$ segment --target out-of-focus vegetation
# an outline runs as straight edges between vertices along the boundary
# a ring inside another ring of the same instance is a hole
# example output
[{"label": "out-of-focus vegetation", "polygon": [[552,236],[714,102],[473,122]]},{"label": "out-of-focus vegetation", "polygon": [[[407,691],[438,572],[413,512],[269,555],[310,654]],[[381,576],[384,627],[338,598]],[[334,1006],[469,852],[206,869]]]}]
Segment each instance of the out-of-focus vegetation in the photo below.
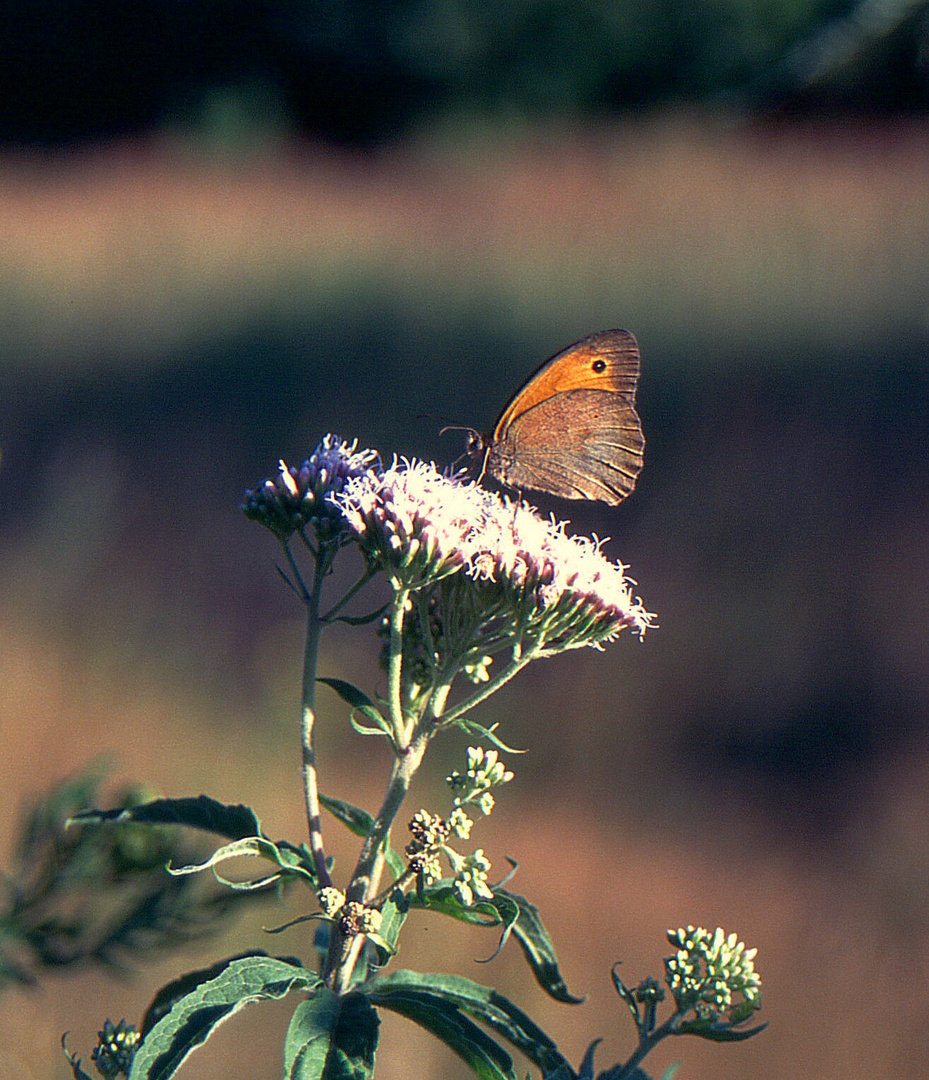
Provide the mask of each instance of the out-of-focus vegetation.
[{"label": "out-of-focus vegetation", "polygon": [[620,111],[698,102],[717,104],[734,98],[742,105],[921,110],[929,101],[926,59],[926,4],[912,0],[501,0],[490,5],[467,0],[313,0],[277,0],[258,4],[227,0],[161,1],[136,6],[98,0],[21,0],[5,6],[3,79],[0,83],[0,138],[12,141],[58,142],[120,134],[172,122],[207,125],[269,123],[350,143],[390,140],[422,123],[553,118],[596,121]]}]

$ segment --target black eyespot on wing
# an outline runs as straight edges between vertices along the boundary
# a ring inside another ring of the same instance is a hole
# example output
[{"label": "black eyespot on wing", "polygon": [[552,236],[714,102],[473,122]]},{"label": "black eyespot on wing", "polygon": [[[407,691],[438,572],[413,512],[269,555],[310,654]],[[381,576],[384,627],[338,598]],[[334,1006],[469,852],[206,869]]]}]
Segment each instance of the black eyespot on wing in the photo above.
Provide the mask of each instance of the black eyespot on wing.
[{"label": "black eyespot on wing", "polygon": [[591,366],[592,372],[599,374],[606,370],[606,362],[601,358],[597,358],[592,362]]}]

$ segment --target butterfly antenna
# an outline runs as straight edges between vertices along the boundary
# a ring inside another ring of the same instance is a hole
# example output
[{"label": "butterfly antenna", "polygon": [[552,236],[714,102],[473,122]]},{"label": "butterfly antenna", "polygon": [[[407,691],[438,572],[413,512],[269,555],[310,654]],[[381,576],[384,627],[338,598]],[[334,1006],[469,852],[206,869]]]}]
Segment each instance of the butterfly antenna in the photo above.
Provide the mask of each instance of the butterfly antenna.
[{"label": "butterfly antenna", "polygon": [[[472,427],[465,425],[447,424],[440,429],[439,434],[441,436],[450,431],[464,431],[475,437],[479,437],[479,433]],[[432,417],[435,419],[442,419],[438,417]]]}]

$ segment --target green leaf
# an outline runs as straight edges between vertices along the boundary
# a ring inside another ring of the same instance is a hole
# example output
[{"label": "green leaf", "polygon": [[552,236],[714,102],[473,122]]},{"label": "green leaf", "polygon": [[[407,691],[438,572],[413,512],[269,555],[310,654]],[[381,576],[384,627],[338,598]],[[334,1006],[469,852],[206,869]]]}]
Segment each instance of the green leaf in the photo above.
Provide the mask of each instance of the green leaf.
[{"label": "green leaf", "polygon": [[246,882],[238,882],[224,878],[215,872],[215,867],[228,860],[244,857],[263,857],[274,863],[287,873],[302,877],[315,886],[316,876],[313,871],[304,866],[299,854],[290,849],[281,849],[271,841],[259,836],[252,836],[232,842],[221,847],[206,861],[177,868],[168,867],[169,872],[176,877],[199,872],[212,868],[217,879],[232,888],[243,890],[254,890],[263,888],[284,876],[279,873],[264,878]]},{"label": "green leaf", "polygon": [[722,1021],[698,1020],[682,1022],[678,1030],[678,1034],[685,1035],[694,1035],[715,1042],[737,1042],[746,1040],[761,1032],[768,1026],[767,1021],[750,1029],[738,1029],[729,1023]]},{"label": "green leaf", "polygon": [[294,1012],[285,1038],[284,1051],[284,1075],[288,1078],[321,1076],[339,1012],[339,1001],[336,995],[324,987],[319,987],[314,996],[299,1003]]},{"label": "green leaf", "polygon": [[370,624],[382,616],[389,606],[389,604],[385,604],[372,612],[363,615],[355,616],[336,616],[334,621],[339,621],[351,626],[361,626]]},{"label": "green leaf", "polygon": [[[262,1000],[276,1000],[295,989],[311,989],[319,983],[318,976],[292,960],[253,954],[233,959],[208,970],[208,977],[191,985],[191,976],[186,977],[190,989],[175,997],[179,984],[173,984],[159,995],[156,1002],[166,995],[158,1011],[162,1013],[145,1033],[129,1073],[130,1080],[168,1080],[196,1048],[204,1043],[219,1025],[247,1005]],[[152,1003],[147,1020],[152,1016],[156,1003]]]},{"label": "green leaf", "polygon": [[750,1000],[744,999],[733,1005],[729,1012],[728,1023],[733,1026],[742,1024],[752,1017],[757,1010],[761,1008],[761,995],[759,994],[755,1000]]},{"label": "green leaf", "polygon": [[602,1041],[602,1038],[596,1038],[590,1045],[584,1055],[578,1075],[578,1080],[593,1080],[594,1076],[594,1057],[597,1048]]},{"label": "green leaf", "polygon": [[472,925],[492,926],[503,925],[503,930],[497,948],[489,959],[496,957],[511,934],[516,938],[540,986],[553,998],[564,1003],[579,1004],[585,999],[571,995],[559,970],[553,944],[541,920],[536,907],[523,897],[499,886],[495,887],[493,899],[465,906],[448,882],[439,882],[411,896],[412,906],[441,913]]},{"label": "green leaf", "polygon": [[375,1011],[363,996],[350,993],[341,999],[321,986],[312,998],[300,1003],[294,1013],[286,1036],[284,1052],[286,1080],[364,1080],[373,1076],[378,1037],[379,1019]]},{"label": "green leaf", "polygon": [[[495,990],[458,976],[401,971],[368,982],[360,988],[375,1005],[402,1012],[421,1023],[409,1010],[424,1009],[430,1016],[434,1012],[446,1022],[451,1022],[454,1011],[462,1012],[486,1025],[503,1037],[545,1072],[551,1072],[568,1064],[552,1039],[512,1002]],[[447,1042],[451,1048],[459,1052],[451,1042]],[[506,1068],[513,1068],[510,1061]]]},{"label": "green leaf", "polygon": [[396,953],[399,934],[405,921],[411,905],[409,896],[398,889],[392,891],[381,907],[382,922],[380,929],[380,934],[389,947],[392,953]]},{"label": "green leaf", "polygon": [[[221,974],[233,961],[241,960],[251,957],[268,957],[267,953],[262,950],[249,950],[224,959],[208,967],[191,971],[170,982],[160,989],[146,1011],[140,1029],[140,1033],[143,1039],[155,1024],[168,1013],[174,1004],[198,986]],[[292,957],[278,957],[286,962],[299,966],[301,961]]]},{"label": "green leaf", "polygon": [[359,724],[352,717],[352,726],[359,732],[365,734],[382,734],[389,735],[391,728],[373,701],[362,691],[352,684],[340,679],[320,677],[316,681],[326,684],[338,694],[340,698],[352,707],[353,714],[357,712],[362,714],[373,724],[373,728],[367,728]]},{"label": "green leaf", "polygon": [[384,852],[386,863],[394,879],[402,875],[406,869],[406,863],[403,857],[388,845]]},{"label": "green leaf", "polygon": [[69,820],[69,824],[108,823],[124,823],[128,822],[157,825],[180,825],[217,834],[229,840],[236,840],[261,834],[260,823],[252,808],[242,805],[225,805],[204,795],[195,798],[159,799],[133,807],[104,811],[93,809],[79,812]]},{"label": "green leaf", "polygon": [[486,740],[498,749],[511,754],[522,754],[528,751],[509,746],[496,736],[495,731],[500,724],[495,724],[487,727],[473,720],[462,717],[454,721],[452,725],[460,728],[470,735]]},{"label": "green leaf", "polygon": [[434,995],[412,991],[394,994],[382,1006],[408,1018],[432,1034],[456,1053],[481,1080],[516,1080],[512,1058],[499,1044],[465,1016],[461,1011]]},{"label": "green leaf", "polygon": [[672,1080],[678,1071],[682,1063],[679,1061],[670,1063],[658,1080]]},{"label": "green leaf", "polygon": [[368,812],[342,800],[320,794],[319,799],[323,807],[357,836],[365,839],[374,826],[374,817]]},{"label": "green leaf", "polygon": [[[374,817],[366,811],[342,800],[320,794],[319,798],[322,806],[347,827],[354,834],[362,838],[366,838],[374,825]],[[395,878],[400,876],[404,872],[406,865],[402,857],[388,846],[385,852],[387,864]]]},{"label": "green leaf", "polygon": [[539,916],[538,909],[522,896],[508,891],[499,886],[494,889],[494,904],[505,899],[518,907],[518,916],[512,926],[512,932],[522,948],[525,956],[540,986],[554,999],[568,1004],[577,1004],[586,1000],[570,993],[559,969],[553,943]]},{"label": "green leaf", "polygon": [[413,907],[446,915],[471,925],[488,926],[499,926],[504,920],[494,901],[479,901],[469,906],[464,904],[447,879],[441,881],[425,887],[409,898]]},{"label": "green leaf", "polygon": [[611,976],[615,989],[630,1011],[637,1028],[641,1031],[641,1020],[640,1016],[639,1005],[632,990],[630,990],[620,978],[617,969],[619,965],[615,963],[611,971]]}]

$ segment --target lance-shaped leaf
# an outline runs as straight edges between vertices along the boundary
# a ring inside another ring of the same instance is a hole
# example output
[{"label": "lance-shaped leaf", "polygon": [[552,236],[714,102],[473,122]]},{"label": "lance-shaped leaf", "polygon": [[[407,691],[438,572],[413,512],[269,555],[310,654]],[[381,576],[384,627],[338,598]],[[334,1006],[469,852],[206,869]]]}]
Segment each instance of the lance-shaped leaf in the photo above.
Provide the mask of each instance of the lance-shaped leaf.
[{"label": "lance-shaped leaf", "polygon": [[374,1075],[375,1054],[378,1042],[379,1017],[365,997],[352,993],[340,998],[321,986],[312,997],[300,1003],[294,1013],[286,1036],[284,1055],[286,1080],[366,1080]]},{"label": "lance-shaped leaf", "polygon": [[682,1022],[677,1030],[678,1035],[693,1035],[715,1042],[734,1042],[743,1041],[761,1032],[769,1025],[765,1022],[749,1029],[738,1029],[733,1024],[723,1021],[714,1021],[698,1019]]},{"label": "lance-shaped leaf", "polygon": [[[391,729],[389,724],[375,704],[364,692],[350,683],[341,679],[320,677],[316,680],[329,686],[352,708],[351,722],[354,729],[361,734],[391,735]],[[367,727],[359,723],[355,718],[355,713],[359,713],[367,719],[373,726]]]},{"label": "lance-shaped leaf", "polygon": [[129,1074],[130,1080],[167,1080],[174,1075],[189,1055],[207,1040],[219,1025],[247,1005],[263,1000],[276,1000],[296,989],[311,989],[320,982],[317,975],[291,960],[255,954],[234,959],[209,971],[213,973],[173,1000],[168,1010],[146,1032],[136,1054]]},{"label": "lance-shaped leaf", "polygon": [[497,886],[494,890],[494,905],[503,901],[517,906],[518,916],[512,924],[512,933],[519,943],[530,966],[540,986],[553,998],[564,1003],[577,1004],[585,1000],[570,993],[559,969],[553,943],[538,913],[538,909],[524,897]]},{"label": "lance-shaped leaf", "polygon": [[473,737],[488,741],[499,750],[512,754],[522,754],[528,751],[512,747],[503,742],[495,733],[500,723],[495,723],[488,727],[465,717],[460,717],[448,725],[458,727]]},{"label": "lance-shaped leaf", "polygon": [[82,811],[74,815],[68,822],[76,824],[101,823],[133,823],[157,825],[180,825],[216,834],[230,841],[261,834],[260,822],[251,808],[240,804],[225,805],[204,795],[195,798],[159,799],[136,806],[105,811],[94,809]]},{"label": "lance-shaped leaf", "polygon": [[[261,836],[251,836],[223,846],[204,862],[177,868],[168,867],[169,873],[178,876],[200,872],[212,868],[218,880],[233,889],[248,890],[261,889],[287,876],[300,876],[315,886],[316,880],[315,872],[305,865],[299,853],[290,847],[282,848]],[[242,857],[264,857],[281,868],[280,872],[253,881],[239,882],[228,879],[218,874],[215,869],[220,863]]]},{"label": "lance-shaped leaf", "polygon": [[[400,1012],[422,1023],[414,1011],[424,1009],[424,1015],[432,1015],[432,1009],[449,1020],[454,1010],[486,1025],[509,1042],[546,1073],[554,1071],[567,1063],[554,1041],[519,1008],[496,990],[457,976],[400,971],[384,977],[371,980],[360,988],[374,1004]],[[448,1038],[438,1035],[454,1050],[459,1051]]]},{"label": "lance-shaped leaf", "polygon": [[398,889],[394,889],[381,906],[382,921],[379,933],[390,949],[392,954],[396,953],[399,934],[405,921],[411,905],[409,896]]},{"label": "lance-shaped leaf", "polygon": [[68,1050],[66,1044],[67,1032],[62,1036],[61,1043],[63,1052],[72,1070],[74,1080],[96,1080],[83,1069],[81,1059],[77,1057]]},{"label": "lance-shaped leaf", "polygon": [[641,1033],[641,1021],[639,1005],[632,990],[624,984],[618,973],[618,964],[615,964],[611,970],[611,976],[615,989],[630,1011],[637,1028]]},{"label": "lance-shaped leaf", "polygon": [[448,882],[444,881],[421,890],[411,898],[412,906],[442,913],[472,925],[497,926],[502,924],[503,928],[498,945],[489,959],[496,957],[511,934],[516,938],[540,986],[553,998],[564,1003],[577,1004],[585,1000],[570,993],[558,967],[554,946],[535,906],[524,897],[497,886],[493,888],[493,899],[465,905]]},{"label": "lance-shaped leaf", "polygon": [[452,1004],[433,994],[413,989],[395,993],[378,1004],[408,1018],[440,1040],[462,1059],[480,1080],[517,1080],[511,1056],[492,1038]]},{"label": "lance-shaped leaf", "polygon": [[482,900],[468,905],[464,904],[454,889],[449,879],[444,879],[416,891],[411,897],[411,906],[449,916],[457,920],[471,925],[488,926],[496,926],[514,922],[518,914],[517,909],[513,906],[510,919],[504,918],[499,907],[491,900]]},{"label": "lance-shaped leaf", "polygon": [[368,812],[345,801],[331,797],[321,793],[319,797],[322,806],[353,833],[362,838],[366,838],[374,824],[374,817]]}]

